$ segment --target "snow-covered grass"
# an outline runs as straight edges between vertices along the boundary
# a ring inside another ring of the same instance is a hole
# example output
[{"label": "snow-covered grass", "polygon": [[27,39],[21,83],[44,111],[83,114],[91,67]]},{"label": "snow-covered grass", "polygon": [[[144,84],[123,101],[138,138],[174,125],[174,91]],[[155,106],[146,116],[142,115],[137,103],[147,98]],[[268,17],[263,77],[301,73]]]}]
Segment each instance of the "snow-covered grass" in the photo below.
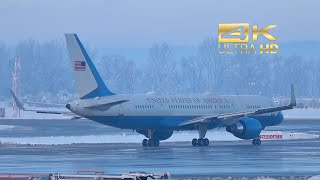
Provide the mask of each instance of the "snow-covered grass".
[{"label": "snow-covered grass", "polygon": [[15,127],[16,126],[10,125],[0,125],[0,130],[11,129]]},{"label": "snow-covered grass", "polygon": [[318,176],[313,176],[307,180],[320,180],[320,175],[316,175]]},{"label": "snow-covered grass", "polygon": [[[13,137],[0,137],[2,143],[24,144],[41,145],[54,145],[67,144],[90,143],[141,143],[141,140],[145,138],[144,136],[139,134],[135,135],[126,135],[124,132],[123,134],[109,135],[97,135],[75,136],[61,136],[39,137],[21,137],[17,138]],[[303,133],[292,133],[273,131],[266,131],[261,134],[281,134],[283,139],[277,139],[280,140],[306,139],[312,139],[319,138],[319,135]],[[242,140],[236,137],[231,134],[224,131],[214,131],[212,132],[208,132],[207,137],[212,141],[240,141]],[[197,132],[192,131],[188,132],[184,131],[185,132],[178,132],[174,133],[172,137],[164,142],[189,142],[192,138],[197,137]]]},{"label": "snow-covered grass", "polygon": [[320,109],[313,109],[309,108],[307,109],[295,109],[283,111],[284,116],[290,118],[319,118],[320,120]]}]

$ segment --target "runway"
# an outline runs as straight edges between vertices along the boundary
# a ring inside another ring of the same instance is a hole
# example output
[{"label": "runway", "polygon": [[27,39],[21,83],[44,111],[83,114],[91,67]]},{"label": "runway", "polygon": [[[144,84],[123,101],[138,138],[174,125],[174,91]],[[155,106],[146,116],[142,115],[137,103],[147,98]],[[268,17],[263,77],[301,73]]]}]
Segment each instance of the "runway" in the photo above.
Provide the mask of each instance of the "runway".
[{"label": "runway", "polygon": [[115,174],[132,171],[144,171],[161,173],[168,172],[173,176],[181,177],[218,176],[245,176],[249,174],[253,176],[311,176],[320,174],[320,144],[319,137],[320,121],[310,120],[288,121],[279,126],[268,128],[269,132],[275,132],[295,136],[293,139],[266,141],[260,146],[253,146],[250,141],[240,141],[235,139],[223,130],[210,132],[209,136],[211,140],[209,147],[192,147],[190,141],[192,137],[196,136],[196,132],[178,132],[169,140],[161,143],[160,147],[142,147],[140,142],[143,137],[131,131],[115,129],[86,120],[2,120],[0,124],[0,139],[2,143],[0,150],[0,173],[7,173],[71,173],[81,170],[102,170],[108,173]]}]

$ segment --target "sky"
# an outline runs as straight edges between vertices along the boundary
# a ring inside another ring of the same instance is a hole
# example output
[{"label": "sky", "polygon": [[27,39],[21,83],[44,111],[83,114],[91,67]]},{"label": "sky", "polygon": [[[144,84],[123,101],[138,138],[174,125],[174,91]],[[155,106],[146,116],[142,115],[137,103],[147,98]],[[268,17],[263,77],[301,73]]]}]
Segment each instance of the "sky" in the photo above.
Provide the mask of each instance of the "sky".
[{"label": "sky", "polygon": [[217,37],[218,23],[230,23],[247,22],[251,25],[265,26],[276,23],[276,28],[272,30],[279,42],[306,41],[320,41],[320,36],[317,35],[320,27],[319,19],[320,15],[320,1],[312,0],[305,1],[289,0],[280,1],[276,0],[263,1],[249,0],[238,1],[234,0],[215,1],[210,0],[141,0],[23,0],[0,0],[0,40],[6,43],[13,44],[26,39],[34,39],[42,41],[63,38],[63,33],[77,33],[80,38],[89,43],[99,47],[118,48],[150,47],[153,43],[166,42],[174,46],[197,45],[206,37]]}]

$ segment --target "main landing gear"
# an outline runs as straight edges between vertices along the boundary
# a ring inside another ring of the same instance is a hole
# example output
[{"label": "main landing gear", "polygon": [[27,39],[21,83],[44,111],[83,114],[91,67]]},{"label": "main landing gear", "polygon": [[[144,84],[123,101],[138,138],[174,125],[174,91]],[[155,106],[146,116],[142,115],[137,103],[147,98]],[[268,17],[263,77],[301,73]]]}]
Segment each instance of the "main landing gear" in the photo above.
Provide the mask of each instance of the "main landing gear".
[{"label": "main landing gear", "polygon": [[198,139],[194,138],[192,141],[192,145],[195,146],[208,146],[209,144],[209,139],[206,138],[202,139]]},{"label": "main landing gear", "polygon": [[261,145],[261,140],[259,139],[253,139],[252,142],[253,145]]},{"label": "main landing gear", "polygon": [[160,145],[160,141],[155,139],[143,139],[142,143],[143,147],[158,147]]},{"label": "main landing gear", "polygon": [[150,129],[147,132],[147,138],[149,139],[143,139],[142,143],[143,147],[158,147],[160,145],[160,141],[159,140],[154,138],[153,135],[154,137],[154,131]]},{"label": "main landing gear", "polygon": [[194,138],[192,141],[192,145],[195,146],[208,146],[209,144],[209,139],[205,138],[205,136],[207,131],[207,127],[208,126],[204,125],[201,124],[197,126],[198,132],[199,133],[199,137],[198,139]]}]

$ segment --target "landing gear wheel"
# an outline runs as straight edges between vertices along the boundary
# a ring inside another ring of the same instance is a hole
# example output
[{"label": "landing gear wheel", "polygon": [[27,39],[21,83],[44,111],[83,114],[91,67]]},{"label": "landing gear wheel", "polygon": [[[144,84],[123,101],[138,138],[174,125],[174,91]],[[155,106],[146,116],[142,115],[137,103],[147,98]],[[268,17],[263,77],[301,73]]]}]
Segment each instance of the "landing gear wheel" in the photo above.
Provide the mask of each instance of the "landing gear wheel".
[{"label": "landing gear wheel", "polygon": [[208,146],[209,144],[209,139],[206,138],[202,139],[198,139],[194,138],[192,141],[192,145],[195,146]]},{"label": "landing gear wheel", "polygon": [[204,146],[208,146],[209,144],[209,139],[205,138],[204,140],[203,138],[204,144]]},{"label": "landing gear wheel", "polygon": [[252,142],[253,145],[256,145],[256,139],[253,139]]},{"label": "landing gear wheel", "polygon": [[198,141],[195,137],[192,141],[192,145],[195,146],[197,146],[198,145]]},{"label": "landing gear wheel", "polygon": [[204,146],[205,144],[204,143],[204,139],[198,139],[198,146]]},{"label": "landing gear wheel", "polygon": [[142,143],[143,147],[144,147],[148,146],[148,140],[147,139],[143,139]]},{"label": "landing gear wheel", "polygon": [[143,147],[148,147],[146,146],[151,147],[158,147],[160,144],[159,140],[150,139],[148,140],[149,139],[144,139],[142,142]]},{"label": "landing gear wheel", "polygon": [[154,146],[153,140],[151,139],[149,139],[148,142],[148,146],[150,147]]},{"label": "landing gear wheel", "polygon": [[261,145],[261,140],[259,139],[257,139],[256,143],[257,145]]},{"label": "landing gear wheel", "polygon": [[252,142],[253,145],[261,145],[261,140],[259,139],[253,139]]},{"label": "landing gear wheel", "polygon": [[155,147],[158,147],[160,145],[160,141],[158,140],[152,140],[155,142],[153,143]]}]

